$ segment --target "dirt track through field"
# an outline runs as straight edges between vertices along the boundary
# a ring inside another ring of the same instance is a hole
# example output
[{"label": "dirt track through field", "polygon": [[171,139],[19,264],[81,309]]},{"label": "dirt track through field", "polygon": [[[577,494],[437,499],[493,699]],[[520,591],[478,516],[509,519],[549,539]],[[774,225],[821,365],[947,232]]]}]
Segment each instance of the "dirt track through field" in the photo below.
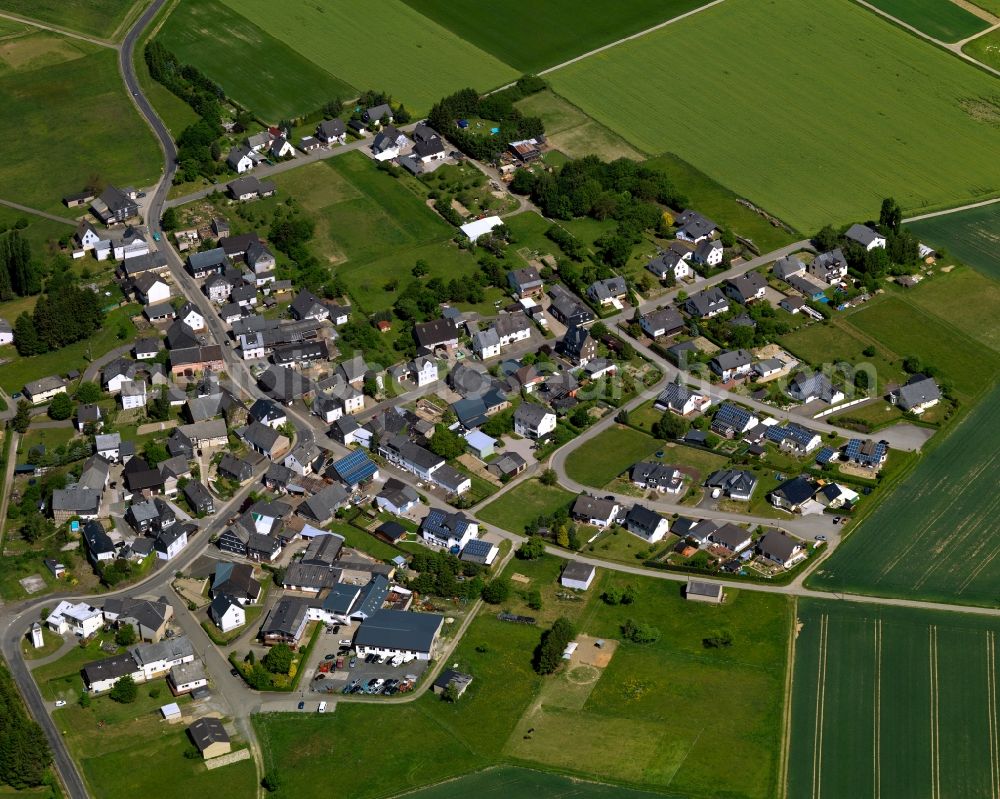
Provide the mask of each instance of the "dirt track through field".
[{"label": "dirt track through field", "polygon": [[930,740],[931,792],[931,799],[941,799],[940,782],[939,697],[938,672],[937,626],[932,624],[929,628],[929,663],[930,685]]},{"label": "dirt track through field", "polygon": [[817,672],[817,685],[813,756],[812,793],[813,799],[820,799],[822,788],[822,756],[823,726],[827,657],[828,616],[824,614],[820,620],[819,653]]},{"label": "dirt track through field", "polygon": [[873,793],[874,799],[880,799],[880,746],[881,724],[881,676],[882,654],[882,619],[876,619],[874,624],[875,628],[874,645],[875,665],[874,670],[873,737]]}]

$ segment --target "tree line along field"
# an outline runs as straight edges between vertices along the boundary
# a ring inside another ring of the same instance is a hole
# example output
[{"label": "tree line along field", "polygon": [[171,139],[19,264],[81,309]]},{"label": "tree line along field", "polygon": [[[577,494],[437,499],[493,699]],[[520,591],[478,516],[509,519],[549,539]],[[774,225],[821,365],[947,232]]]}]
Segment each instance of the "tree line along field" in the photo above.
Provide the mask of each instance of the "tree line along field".
[{"label": "tree line along field", "polygon": [[636,33],[704,5],[709,0],[626,0],[615,5],[613,13],[608,13],[608,5],[594,1],[555,0],[539,3],[532,0],[516,0],[504,3],[483,3],[476,0],[404,0],[414,9],[521,72],[536,73],[608,43]]},{"label": "tree line along field", "polygon": [[[516,561],[508,568],[526,575],[530,588],[542,588],[543,610],[530,611],[517,585],[505,609],[540,617],[547,626],[558,614],[568,616],[582,632],[607,639],[621,639],[621,626],[628,617],[660,628],[657,642],[642,646],[622,640],[606,669],[582,666],[542,678],[530,666],[542,627],[506,624],[493,617],[497,608],[485,607],[449,658],[475,678],[460,701],[451,705],[428,693],[411,703],[386,706],[373,703],[340,703],[334,715],[268,714],[253,717],[268,769],[278,765],[284,781],[279,796],[303,796],[322,779],[355,799],[393,795],[503,764],[559,772],[616,786],[571,793],[565,780],[529,777],[501,769],[428,789],[426,796],[449,796],[466,784],[473,788],[496,779],[511,787],[537,785],[542,797],[633,795],[617,788],[646,788],[671,796],[771,799],[779,781],[778,759],[791,607],[785,597],[733,590],[722,607],[685,601],[676,582],[629,576],[639,595],[633,606],[609,606],[598,598],[602,590],[625,584],[619,576],[601,575],[581,602],[557,599],[561,560],[548,556],[536,561]],[[736,636],[730,649],[706,649],[701,640],[723,627]],[[374,728],[393,729],[393,747],[376,736],[357,736],[351,731]],[[739,762],[739,769],[719,767],[727,761]]]},{"label": "tree line along field", "polygon": [[996,476],[1000,463],[1000,387],[996,388],[957,426],[876,509],[806,581],[809,586],[821,590],[914,598],[995,607],[1000,596],[1000,530],[996,523],[1000,509],[1000,495],[996,490]]},{"label": "tree line along field", "polygon": [[[909,223],[908,227],[930,245],[943,248],[961,260],[992,278],[1000,280],[1000,202],[989,205]],[[996,45],[1000,58],[1000,37]]]},{"label": "tree line along field", "polygon": [[970,615],[821,600],[798,601],[797,614],[801,628],[796,641],[787,783],[787,797],[880,797],[886,799],[913,799],[919,797],[959,799],[994,796],[1000,788],[1000,744],[997,714],[996,620]]},{"label": "tree line along field", "polygon": [[0,10],[98,37],[111,39],[132,15],[133,9],[140,4],[137,0],[0,0]]},{"label": "tree line along field", "polygon": [[[228,6],[331,74],[360,89],[384,89],[415,114],[425,113],[442,96],[468,86],[487,90],[515,80],[519,72],[417,12],[400,0],[384,0],[375,11],[369,6],[344,0],[326,0],[321,4],[307,0],[291,0],[283,5],[280,14],[275,14],[275,5],[267,0],[224,0]],[[247,71],[256,71],[259,58],[250,52],[244,56]],[[274,85],[273,92],[280,97],[289,87]],[[216,42],[214,31],[205,44]]]},{"label": "tree line along field", "polygon": [[[555,90],[646,153],[670,151],[807,233],[828,222],[840,223],[869,218],[885,195],[892,195],[910,210],[974,200],[1000,190],[1000,161],[980,156],[997,148],[1000,137],[995,121],[998,108],[996,80],[847,0],[728,0],[689,18],[547,75]],[[718,121],[687,110],[687,102],[707,101],[723,115]],[[698,52],[713,54],[707,59],[689,57]]]},{"label": "tree line along field", "polygon": [[110,183],[145,186],[158,179],[162,160],[153,135],[127,97],[117,67],[115,50],[41,31],[6,40],[0,52],[0,104],[0,139],[17,143],[17,156],[4,159],[0,165],[0,197],[49,211],[73,214],[62,206],[61,197],[76,191],[96,179]]},{"label": "tree line along field", "polygon": [[988,28],[990,24],[984,19],[949,0],[867,0],[870,4],[905,23],[911,25],[929,36],[944,42],[955,42],[974,35]]},{"label": "tree line along field", "polygon": [[294,49],[266,32],[276,23],[272,16],[266,28],[259,27],[232,8],[216,0],[183,0],[169,15],[156,38],[183,62],[193,65],[219,84],[229,97],[265,119],[275,123],[283,118],[312,113],[335,97],[345,100],[357,96],[357,88],[336,77]]}]

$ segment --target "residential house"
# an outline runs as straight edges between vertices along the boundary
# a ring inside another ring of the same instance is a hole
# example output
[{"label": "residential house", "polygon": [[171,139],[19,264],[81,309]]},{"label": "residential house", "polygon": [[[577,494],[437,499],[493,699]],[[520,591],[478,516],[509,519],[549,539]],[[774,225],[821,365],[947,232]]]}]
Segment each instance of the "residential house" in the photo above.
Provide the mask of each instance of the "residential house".
[{"label": "residential house", "polygon": [[632,483],[646,489],[677,495],[681,493],[684,483],[684,473],[672,466],[655,462],[640,462],[633,465],[630,471],[630,479]]},{"label": "residential house", "polygon": [[581,494],[575,501],[571,510],[572,517],[584,523],[603,528],[611,525],[617,517],[620,509],[618,503],[613,499],[598,498],[588,494]]},{"label": "residential house", "polygon": [[419,497],[415,489],[395,478],[389,478],[375,499],[378,507],[398,516],[407,514],[419,503]]},{"label": "residential house", "polygon": [[437,161],[445,160],[446,154],[443,141],[436,131],[423,123],[419,123],[414,130],[414,142],[413,153],[421,164],[425,165]]},{"label": "residential house", "polygon": [[24,385],[23,392],[33,405],[36,405],[48,402],[58,394],[67,392],[67,383],[62,379],[56,376],[48,376],[34,381],[30,381]]},{"label": "residential house", "polygon": [[712,287],[693,294],[684,303],[684,310],[692,317],[703,319],[707,319],[729,311],[729,304],[724,293],[717,287]]},{"label": "residential house", "polygon": [[921,374],[913,374],[907,383],[889,394],[889,401],[899,406],[903,411],[913,413],[918,415],[937,404],[941,398],[941,392],[934,379]]},{"label": "residential house", "polygon": [[424,323],[418,323],[414,325],[414,334],[418,347],[418,353],[426,355],[432,354],[439,349],[452,350],[458,347],[458,332],[454,323],[450,320],[443,318]]},{"label": "residential house", "polygon": [[242,174],[253,169],[260,160],[259,156],[249,147],[243,144],[231,148],[226,160],[228,166],[239,174]]},{"label": "residential house", "polygon": [[325,524],[333,518],[337,510],[348,501],[348,493],[342,485],[332,484],[305,500],[298,506],[297,513],[301,516],[321,525]]},{"label": "residential house", "polygon": [[487,330],[474,333],[472,337],[472,347],[477,356],[483,360],[500,355],[501,349],[499,337],[493,328]]},{"label": "residential house", "polygon": [[205,251],[191,253],[186,260],[187,271],[196,279],[206,278],[212,275],[220,275],[225,271],[232,268],[232,263],[221,246]]},{"label": "residential house", "polygon": [[103,624],[103,616],[99,609],[83,602],[75,603],[63,599],[45,619],[45,625],[54,632],[60,635],[64,635],[71,632],[78,638],[88,638],[100,630]]},{"label": "residential house", "polygon": [[696,263],[711,267],[719,266],[723,262],[724,256],[724,248],[721,242],[717,240],[704,240],[697,245],[694,251],[693,259]]},{"label": "residential house", "polygon": [[232,598],[241,605],[257,603],[260,599],[262,592],[261,584],[254,578],[254,567],[247,564],[236,563],[231,561],[221,561],[216,566],[210,591],[212,598],[224,595]]},{"label": "residential house", "polygon": [[128,410],[138,408],[145,407],[147,400],[147,387],[145,382],[140,380],[124,380],[121,385],[121,389],[119,397],[123,409]]},{"label": "residential house", "polygon": [[624,525],[625,529],[650,543],[655,543],[663,539],[669,529],[669,523],[666,518],[640,504],[636,504],[626,514]]},{"label": "residential house", "polygon": [[724,469],[712,473],[706,481],[705,486],[713,490],[713,496],[724,493],[728,498],[739,501],[749,502],[758,484],[758,478],[750,471],[734,469]]},{"label": "residential house", "polygon": [[487,465],[487,469],[491,474],[504,480],[507,480],[524,471],[527,467],[527,462],[522,456],[515,452],[504,452]]},{"label": "residential house", "polygon": [[431,508],[421,524],[420,531],[421,536],[428,544],[450,550],[458,551],[465,547],[468,542],[478,536],[478,523],[466,516],[460,512],[450,512],[435,508]]},{"label": "residential house", "polygon": [[328,145],[336,143],[343,144],[346,142],[346,128],[343,121],[339,119],[332,119],[320,122],[316,129],[315,136],[321,142]]},{"label": "residential house", "polygon": [[673,220],[678,227],[675,235],[677,239],[697,244],[711,237],[717,229],[717,225],[713,221],[691,209],[686,209]]},{"label": "residential house", "polygon": [[471,539],[462,550],[459,558],[463,561],[475,563],[486,566],[491,566],[494,562],[500,551],[497,545],[481,539]]},{"label": "residential house", "polygon": [[762,557],[788,570],[807,557],[807,552],[802,542],[789,536],[779,530],[770,530],[763,535],[757,543],[757,548]]},{"label": "residential house", "polygon": [[104,224],[109,226],[116,223],[122,223],[139,215],[139,208],[134,193],[123,191],[114,186],[109,185],[92,203],[91,209],[97,218]]},{"label": "residential house", "polygon": [[311,292],[307,290],[301,290],[289,307],[290,311],[295,318],[301,320],[312,319],[318,321],[322,321],[328,319],[330,314],[328,307],[315,295]]},{"label": "residential house", "polygon": [[660,253],[646,264],[646,269],[662,281],[672,278],[675,283],[693,278],[694,272],[690,264],[692,253],[684,247],[672,247]]},{"label": "residential house", "polygon": [[800,402],[807,403],[818,399],[830,404],[835,404],[842,401],[845,397],[844,393],[833,384],[828,376],[819,371],[811,372],[802,370],[795,373],[790,380],[786,393],[792,398]]},{"label": "residential house", "polygon": [[721,604],[724,599],[724,590],[723,585],[716,583],[711,583],[689,579],[685,587],[685,597],[687,600],[704,602],[712,604]]},{"label": "residential house", "polygon": [[392,125],[385,125],[375,136],[370,147],[376,161],[387,161],[398,157],[402,148],[410,144],[406,136]]},{"label": "residential house", "polygon": [[185,498],[195,514],[200,516],[213,514],[215,511],[214,499],[208,490],[202,482],[194,480],[189,480],[184,486],[182,490]]},{"label": "residential house", "polygon": [[89,560],[95,565],[112,560],[116,557],[117,549],[101,523],[93,518],[83,526],[82,536]]},{"label": "residential house", "polygon": [[500,347],[506,347],[517,342],[529,339],[531,335],[531,323],[525,313],[521,311],[511,313],[501,313],[494,322],[491,329],[495,332],[499,339]]},{"label": "residential house", "polygon": [[669,411],[681,416],[687,416],[694,413],[704,412],[710,406],[710,399],[705,395],[695,391],[679,382],[670,382],[658,396],[653,407],[658,410]]},{"label": "residential house", "polygon": [[230,480],[240,484],[244,484],[253,478],[253,466],[247,461],[237,457],[229,453],[225,453],[217,466],[217,472],[220,477]]},{"label": "residential house", "polygon": [[279,136],[274,139],[269,149],[269,156],[273,159],[283,159],[297,156],[294,146],[283,136]]},{"label": "residential house", "polygon": [[840,247],[831,251],[820,254],[809,264],[807,270],[810,275],[828,284],[840,283],[847,275],[848,269],[847,261]]},{"label": "residential house", "polygon": [[785,362],[777,358],[770,358],[754,363],[752,369],[753,375],[752,380],[765,380],[781,372],[786,366]]},{"label": "residential house", "polygon": [[423,387],[432,384],[438,380],[438,368],[437,364],[433,359],[426,357],[418,357],[411,362],[411,371],[418,387]]},{"label": "residential house", "polygon": [[543,282],[535,266],[509,271],[507,277],[509,286],[518,298],[532,297],[541,295],[543,290]]},{"label": "residential house", "polygon": [[776,507],[793,512],[799,512],[805,504],[811,500],[816,492],[816,485],[810,480],[803,476],[798,476],[787,481],[774,489],[768,496],[770,503]]},{"label": "residential house", "polygon": [[713,418],[712,430],[727,438],[732,438],[737,435],[741,436],[748,432],[758,425],[760,420],[752,412],[745,408],[729,402],[723,402],[718,408]]},{"label": "residential house", "polygon": [[569,327],[559,345],[559,350],[577,366],[584,366],[597,355],[597,342],[585,328],[573,325]]},{"label": "residential house", "polygon": [[238,201],[247,201],[270,196],[275,193],[275,184],[269,181],[261,181],[252,175],[234,180],[227,184],[227,191],[232,198]]},{"label": "residential house", "polygon": [[713,543],[723,547],[737,554],[751,545],[752,539],[750,532],[745,528],[729,523],[725,523],[709,534],[709,540]]},{"label": "residential house", "polygon": [[774,263],[772,271],[775,277],[786,282],[793,276],[800,276],[804,274],[806,269],[805,264],[798,258],[794,256],[785,256]]},{"label": "residential house", "polygon": [[647,335],[654,339],[675,334],[683,330],[685,325],[682,316],[675,308],[665,307],[643,314],[640,318],[640,327]]},{"label": "residential house", "polygon": [[278,600],[271,610],[261,628],[260,632],[263,642],[267,645],[273,645],[279,643],[285,643],[294,647],[298,644],[305,629],[308,618],[308,603],[304,599],[286,596]]},{"label": "residential house", "polygon": [[595,319],[593,312],[565,287],[559,283],[550,287],[548,291],[550,302],[549,311],[555,319],[567,326],[579,326],[589,323]]},{"label": "residential house", "polygon": [[307,476],[312,474],[321,460],[319,449],[311,440],[297,442],[296,446],[290,451],[283,461],[283,465],[300,476]]},{"label": "residential house", "polygon": [[869,439],[861,439],[855,438],[848,441],[844,451],[847,461],[861,467],[877,471],[883,467],[888,457],[888,444],[885,440],[876,441]]},{"label": "residential house", "polygon": [[133,290],[137,300],[144,305],[154,304],[166,301],[170,298],[171,293],[169,284],[153,272],[143,272],[133,282]]},{"label": "residential house", "polygon": [[154,360],[161,350],[161,339],[144,337],[136,340],[133,349],[134,356],[139,360]]},{"label": "residential house", "polygon": [[168,623],[173,616],[173,609],[164,596],[156,600],[132,597],[108,598],[103,605],[103,620],[119,628],[127,624],[134,628],[140,641],[158,643],[167,632]]},{"label": "residential house", "polygon": [[167,677],[168,686],[175,696],[191,693],[208,685],[208,680],[203,664],[197,660],[192,662],[179,664],[171,667]]},{"label": "residential house", "polygon": [[767,428],[766,435],[769,440],[779,445],[780,449],[800,456],[810,453],[819,447],[822,439],[819,435],[808,429],[794,423],[789,422],[783,425],[775,425]]},{"label": "residential house", "polygon": [[725,280],[723,291],[733,300],[745,305],[763,298],[768,284],[757,271],[750,271],[740,276]]},{"label": "residential house", "polygon": [[99,430],[102,425],[102,412],[100,406],[95,404],[83,404],[77,406],[76,412],[78,432],[83,433],[87,425],[92,425],[94,430]]},{"label": "residential house", "polygon": [[337,478],[348,487],[352,489],[373,480],[377,480],[379,476],[378,467],[363,450],[355,450],[344,457],[332,463],[324,476]]},{"label": "residential house", "polygon": [[391,107],[386,102],[378,105],[368,108],[363,112],[362,117],[364,121],[378,127],[391,124],[393,121],[393,117]]},{"label": "residential house", "polygon": [[859,498],[859,494],[853,490],[841,484],[835,483],[825,483],[815,495],[815,500],[825,507],[832,509],[837,509],[844,508],[849,510]]},{"label": "residential house", "polygon": [[60,525],[72,519],[77,518],[84,520],[96,520],[99,515],[102,492],[76,484],[63,489],[54,489],[51,498],[51,505],[53,517],[56,524]]},{"label": "residential house", "polygon": [[747,377],[750,373],[753,359],[751,353],[742,349],[723,352],[716,355],[710,362],[710,369],[719,375],[723,382],[727,382]]},{"label": "residential house", "polygon": [[886,238],[879,233],[866,225],[854,224],[844,234],[845,238],[860,245],[867,251],[886,247]]},{"label": "residential house", "polygon": [[205,760],[209,760],[229,753],[231,749],[231,743],[229,737],[220,719],[206,716],[198,719],[187,730],[192,741]]},{"label": "residential house", "polygon": [[556,414],[543,406],[528,402],[522,402],[514,412],[514,431],[517,435],[535,440],[544,439],[555,429],[557,422]]},{"label": "residential house", "polygon": [[587,295],[591,300],[601,306],[619,304],[627,297],[627,286],[624,278],[616,276],[611,278],[596,281],[587,288]]},{"label": "residential house", "polygon": [[205,346],[176,349],[171,350],[170,355],[171,374],[175,377],[193,377],[208,371],[219,373],[225,370],[224,357],[222,347],[214,344]]}]

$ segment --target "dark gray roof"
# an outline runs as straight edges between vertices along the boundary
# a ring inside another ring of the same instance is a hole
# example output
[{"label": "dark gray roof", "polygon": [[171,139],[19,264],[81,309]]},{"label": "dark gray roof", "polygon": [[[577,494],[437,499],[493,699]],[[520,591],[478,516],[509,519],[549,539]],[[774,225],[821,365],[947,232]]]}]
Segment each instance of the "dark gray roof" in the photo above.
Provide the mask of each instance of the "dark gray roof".
[{"label": "dark gray roof", "polygon": [[363,622],[355,637],[355,645],[375,647],[386,649],[421,652],[429,652],[443,621],[443,617],[437,614],[419,613],[391,610],[378,610]]},{"label": "dark gray roof", "polygon": [[221,721],[213,717],[203,717],[194,722],[188,729],[188,733],[199,750],[203,751],[213,743],[228,743],[230,740]]}]

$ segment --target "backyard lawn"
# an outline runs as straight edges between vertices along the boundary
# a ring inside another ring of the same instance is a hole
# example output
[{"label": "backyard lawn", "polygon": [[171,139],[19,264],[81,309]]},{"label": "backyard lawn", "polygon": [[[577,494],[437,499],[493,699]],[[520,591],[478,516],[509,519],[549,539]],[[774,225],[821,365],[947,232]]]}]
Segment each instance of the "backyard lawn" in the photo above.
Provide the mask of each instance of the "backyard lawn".
[{"label": "backyard lawn", "polygon": [[540,516],[550,515],[560,508],[568,508],[574,498],[573,494],[558,486],[546,486],[534,478],[522,482],[476,512],[477,517],[486,522],[515,533],[522,533],[528,525]]},{"label": "backyard lawn", "polygon": [[576,447],[568,456],[566,462],[566,473],[569,478],[586,486],[601,488],[637,462],[646,459],[664,447],[664,442],[631,428],[615,425]]}]

